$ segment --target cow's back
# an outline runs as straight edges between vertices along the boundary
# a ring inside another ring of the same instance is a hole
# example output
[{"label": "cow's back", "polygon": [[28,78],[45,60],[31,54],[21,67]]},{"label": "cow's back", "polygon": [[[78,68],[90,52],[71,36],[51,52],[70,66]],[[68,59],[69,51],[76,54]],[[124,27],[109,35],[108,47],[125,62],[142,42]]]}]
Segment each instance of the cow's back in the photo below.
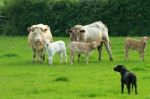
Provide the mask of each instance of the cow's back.
[{"label": "cow's back", "polygon": [[97,40],[102,40],[103,36],[104,36],[109,33],[108,32],[107,26],[106,28],[104,24],[101,23],[103,22],[94,22],[94,23],[87,25],[84,26],[85,31],[86,29],[86,34],[83,35],[87,35],[87,42],[91,42],[96,40],[99,41]]},{"label": "cow's back", "polygon": [[[89,37],[93,38],[93,36],[97,35],[98,38],[97,32],[100,33],[101,33],[103,39],[107,39],[106,38],[108,39],[108,29],[104,23],[100,21],[98,21],[93,23],[92,23],[88,25],[85,25],[86,29],[87,28],[90,34],[89,33]],[[93,30],[94,35],[91,33],[90,32],[92,32]],[[96,35],[95,33],[96,31]],[[91,29],[91,30],[90,31],[90,29]]]},{"label": "cow's back", "polygon": [[92,27],[87,27],[85,26],[86,33],[82,35],[85,35],[87,37],[87,41],[85,42],[90,42],[98,40],[101,40],[102,38],[101,32],[98,28]]}]

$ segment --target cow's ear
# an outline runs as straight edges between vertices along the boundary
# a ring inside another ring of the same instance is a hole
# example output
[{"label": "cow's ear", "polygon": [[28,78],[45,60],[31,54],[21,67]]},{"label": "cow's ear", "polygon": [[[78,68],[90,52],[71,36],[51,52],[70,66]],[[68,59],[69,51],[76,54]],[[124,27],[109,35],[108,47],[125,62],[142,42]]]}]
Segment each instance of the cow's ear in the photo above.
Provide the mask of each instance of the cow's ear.
[{"label": "cow's ear", "polygon": [[45,32],[49,29],[46,28],[42,30],[44,31],[42,32],[47,33]]},{"label": "cow's ear", "polygon": [[122,69],[126,69],[127,68],[123,65],[120,65]]},{"label": "cow's ear", "polygon": [[66,30],[68,31],[65,33],[70,34],[72,33],[72,30]]},{"label": "cow's ear", "polygon": [[31,27],[29,27],[26,29],[30,32],[31,31]]},{"label": "cow's ear", "polygon": [[80,30],[80,33],[85,33],[85,30]]}]

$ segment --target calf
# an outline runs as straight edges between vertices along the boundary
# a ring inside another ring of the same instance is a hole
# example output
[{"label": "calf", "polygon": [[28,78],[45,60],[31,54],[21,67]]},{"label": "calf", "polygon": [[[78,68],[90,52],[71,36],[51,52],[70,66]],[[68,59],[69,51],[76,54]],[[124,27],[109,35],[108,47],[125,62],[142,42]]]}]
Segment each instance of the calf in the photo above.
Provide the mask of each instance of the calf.
[{"label": "calf", "polygon": [[65,43],[62,41],[50,42],[49,39],[46,39],[45,42],[45,47],[48,54],[49,64],[52,64],[54,54],[57,53],[61,54],[60,55],[60,63],[62,63],[63,55],[64,57],[65,63],[67,63],[67,56],[66,52]]},{"label": "calf", "polygon": [[116,65],[118,66],[114,67],[114,71],[119,72],[121,75],[121,92],[123,93],[124,88],[124,84],[125,84],[128,90],[128,94],[130,94],[130,87],[132,84],[132,89],[134,85],[135,89],[135,94],[137,94],[137,82],[136,84],[137,79],[134,73],[131,72],[127,70],[125,66],[121,65]]},{"label": "calf", "polygon": [[129,50],[130,49],[138,51],[140,55],[141,60],[144,61],[144,52],[146,45],[147,42],[150,38],[150,37],[148,37],[144,36],[141,40],[139,40],[131,38],[127,37],[129,38],[126,38],[125,43],[125,59],[128,60],[129,60],[128,54]]},{"label": "calf", "polygon": [[79,42],[74,41],[72,42],[71,42],[69,46],[70,50],[70,60],[71,66],[73,64],[76,51],[79,55],[80,54],[82,53],[86,55],[86,62],[88,65],[88,60],[89,56],[94,49],[96,49],[99,44],[100,43],[98,43],[95,41],[89,43]]}]

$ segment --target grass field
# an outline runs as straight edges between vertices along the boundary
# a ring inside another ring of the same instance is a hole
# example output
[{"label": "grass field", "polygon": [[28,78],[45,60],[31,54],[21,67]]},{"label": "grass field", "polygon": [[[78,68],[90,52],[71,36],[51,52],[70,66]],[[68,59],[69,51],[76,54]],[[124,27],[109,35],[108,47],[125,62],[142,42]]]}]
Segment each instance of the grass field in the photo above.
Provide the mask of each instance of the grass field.
[{"label": "grass field", "polygon": [[[0,39],[0,99],[150,99],[150,42],[146,49],[145,58],[144,62],[139,61],[139,57],[137,52],[130,53],[130,61],[124,61],[124,52],[123,47],[124,37],[111,37],[112,45],[112,49],[114,61],[110,62],[107,54],[105,48],[103,51],[103,57],[102,61],[97,61],[98,55],[97,50],[91,55],[90,60],[88,65],[86,65],[84,60],[84,56],[82,56],[81,63],[77,63],[77,62],[73,65],[71,67],[69,63],[65,64],[59,64],[59,57],[57,54],[54,58],[54,63],[51,67],[46,61],[42,64],[38,63],[32,63],[32,53],[30,48],[27,43],[27,37],[9,37],[1,36]],[[138,96],[133,92],[129,95],[127,95],[127,91],[125,86],[125,90],[124,94],[119,93],[121,89],[120,86],[120,75],[113,71],[113,67],[118,64],[122,64],[126,65],[128,69],[132,71],[137,75],[138,81]],[[69,39],[65,38],[58,37],[53,40],[59,40],[61,39],[68,43]],[[69,60],[69,53],[67,50],[68,56],[68,62]]]}]

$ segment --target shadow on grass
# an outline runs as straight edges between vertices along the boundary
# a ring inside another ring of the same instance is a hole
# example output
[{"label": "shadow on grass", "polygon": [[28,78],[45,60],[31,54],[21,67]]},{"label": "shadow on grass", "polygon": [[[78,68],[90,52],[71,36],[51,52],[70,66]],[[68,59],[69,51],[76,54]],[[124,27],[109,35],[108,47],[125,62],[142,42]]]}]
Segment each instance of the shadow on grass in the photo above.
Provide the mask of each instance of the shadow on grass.
[{"label": "shadow on grass", "polygon": [[38,88],[34,88],[30,91],[26,93],[31,94],[44,94],[49,93],[54,91],[56,91],[48,88],[42,89]]},{"label": "shadow on grass", "polygon": [[79,96],[84,97],[96,97],[96,94],[90,93],[88,94],[82,94]]},{"label": "shadow on grass", "polygon": [[139,67],[135,67],[130,70],[137,71],[146,71],[146,69],[144,68]]},{"label": "shadow on grass", "polygon": [[18,55],[14,53],[8,53],[6,54],[0,55],[0,58],[7,57],[18,57]]},{"label": "shadow on grass", "polygon": [[146,80],[150,80],[150,76],[145,76],[147,77],[143,77],[141,78],[145,80],[146,78]]},{"label": "shadow on grass", "polygon": [[59,77],[54,80],[52,81],[59,82],[69,82],[69,79],[66,77]]}]

